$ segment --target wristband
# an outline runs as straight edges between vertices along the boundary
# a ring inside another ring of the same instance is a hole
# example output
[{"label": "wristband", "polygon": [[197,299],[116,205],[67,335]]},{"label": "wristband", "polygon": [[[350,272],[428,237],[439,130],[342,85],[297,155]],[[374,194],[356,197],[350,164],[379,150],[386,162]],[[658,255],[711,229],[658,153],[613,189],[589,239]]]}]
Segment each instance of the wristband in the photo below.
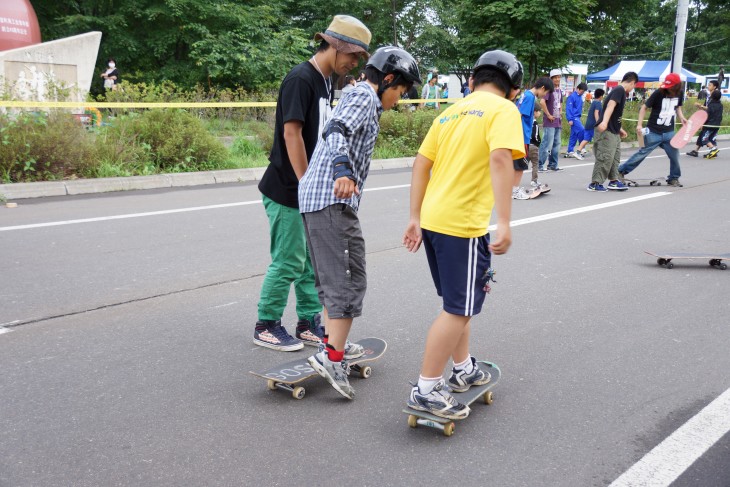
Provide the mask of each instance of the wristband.
[{"label": "wristband", "polygon": [[355,178],[347,156],[340,156],[335,158],[333,162],[334,166],[333,171],[333,180],[336,180],[340,178],[345,177],[354,181],[355,181]]}]

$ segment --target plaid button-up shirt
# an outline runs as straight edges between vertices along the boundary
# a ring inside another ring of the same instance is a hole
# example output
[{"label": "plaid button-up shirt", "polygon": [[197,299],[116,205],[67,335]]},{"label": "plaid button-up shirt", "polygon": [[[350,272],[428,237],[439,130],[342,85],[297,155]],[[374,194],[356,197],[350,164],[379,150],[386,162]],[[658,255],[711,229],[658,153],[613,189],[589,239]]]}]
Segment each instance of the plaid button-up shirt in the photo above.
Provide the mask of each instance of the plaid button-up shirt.
[{"label": "plaid button-up shirt", "polygon": [[[337,198],[334,194],[334,160],[346,156],[349,161],[356,183],[361,195],[368,174],[375,143],[379,132],[379,119],[383,111],[382,103],[370,85],[363,81],[350,91],[339,101],[323,132],[323,139],[319,140],[305,174],[299,183],[299,207],[301,213],[315,212],[337,203],[345,203],[357,211],[361,196],[354,194],[348,199]],[[336,123],[345,129],[344,134],[338,131],[327,132],[332,123]]]}]

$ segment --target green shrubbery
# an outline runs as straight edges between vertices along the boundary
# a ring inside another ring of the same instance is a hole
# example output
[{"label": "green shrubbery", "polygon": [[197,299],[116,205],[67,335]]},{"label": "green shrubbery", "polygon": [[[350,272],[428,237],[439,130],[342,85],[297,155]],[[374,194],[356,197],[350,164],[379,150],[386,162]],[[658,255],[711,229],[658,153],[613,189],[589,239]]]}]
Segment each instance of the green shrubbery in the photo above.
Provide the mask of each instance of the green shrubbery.
[{"label": "green shrubbery", "polygon": [[[74,116],[62,111],[0,114],[0,182],[21,182],[63,179],[144,175],[171,172],[181,172],[266,166],[273,141],[274,108],[248,108],[104,110],[103,125],[85,129]],[[375,148],[374,158],[414,157],[438,112],[430,110],[410,111],[408,104],[382,114],[380,135]],[[108,93],[109,101],[146,102],[202,102],[273,100],[273,93],[253,94],[240,90],[205,91],[200,88],[190,91],[182,91],[170,83],[152,85],[124,83],[124,90]],[[636,140],[635,126],[640,102],[631,102],[626,105],[623,125],[628,134],[627,142]],[[685,103],[684,112],[688,118],[695,110],[693,98]],[[723,125],[730,126],[730,104],[725,103]],[[563,121],[563,145],[567,144],[571,126]],[[220,141],[223,136],[234,140],[228,149]],[[720,133],[730,133],[729,129],[721,129]]]}]

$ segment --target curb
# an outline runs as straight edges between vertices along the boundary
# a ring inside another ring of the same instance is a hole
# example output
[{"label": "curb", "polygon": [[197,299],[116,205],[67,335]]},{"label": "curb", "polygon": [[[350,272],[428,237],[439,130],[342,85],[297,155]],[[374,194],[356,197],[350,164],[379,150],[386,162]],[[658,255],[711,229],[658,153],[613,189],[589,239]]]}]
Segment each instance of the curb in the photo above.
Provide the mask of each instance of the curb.
[{"label": "curb", "polygon": [[[13,200],[57,196],[78,195],[122,191],[141,190],[204,185],[256,181],[260,180],[265,171],[265,167],[253,168],[184,173],[164,174],[148,176],[138,176],[41,182],[0,184],[0,196],[8,200]],[[414,158],[377,159],[371,162],[370,170],[381,170],[412,167]]]},{"label": "curb", "polygon": [[[165,174],[146,176],[138,176],[41,182],[0,184],[0,199],[11,200],[57,196],[76,195],[123,191],[154,189],[255,181],[260,180],[266,168],[253,168],[200,172]],[[414,157],[387,159],[376,159],[371,161],[370,170],[382,170],[413,167]],[[621,149],[638,148],[638,142],[621,142]],[[730,140],[730,135],[718,135],[717,140]]]}]

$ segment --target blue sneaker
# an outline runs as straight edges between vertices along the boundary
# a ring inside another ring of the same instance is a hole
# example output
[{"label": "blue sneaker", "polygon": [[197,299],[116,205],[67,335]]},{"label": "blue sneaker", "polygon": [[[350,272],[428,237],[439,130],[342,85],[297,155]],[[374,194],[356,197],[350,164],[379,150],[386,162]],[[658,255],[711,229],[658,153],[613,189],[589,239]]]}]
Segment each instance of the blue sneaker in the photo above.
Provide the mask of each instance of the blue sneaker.
[{"label": "blue sneaker", "polygon": [[280,320],[273,321],[269,320],[259,320],[256,324],[253,341],[256,345],[280,351],[295,351],[303,348],[303,343],[299,340],[291,336],[281,324]]},{"label": "blue sneaker", "polygon": [[458,370],[455,368],[452,369],[452,373],[448,381],[448,386],[455,392],[466,392],[471,386],[488,384],[491,379],[491,374],[480,369],[475,358],[471,356],[472,366],[472,370],[469,374],[464,370]]},{"label": "blue sneaker", "polygon": [[296,329],[296,338],[302,341],[304,345],[306,345],[318,347],[322,341],[325,330],[321,323],[321,316],[319,312],[312,317],[312,320],[302,319],[298,321]]},{"label": "blue sneaker", "polygon": [[471,409],[467,406],[458,402],[450,393],[447,388],[442,378],[434,387],[432,391],[426,394],[421,393],[417,385],[413,385],[407,404],[408,407],[419,411],[424,411],[437,416],[448,419],[462,419],[467,417]]},{"label": "blue sneaker", "polygon": [[587,190],[589,191],[606,192],[607,190],[603,185],[596,183],[592,183],[588,185]]},{"label": "blue sneaker", "polygon": [[628,190],[628,186],[627,186],[622,182],[618,180],[613,180],[608,183],[607,188],[609,190],[613,190],[624,191]]}]

